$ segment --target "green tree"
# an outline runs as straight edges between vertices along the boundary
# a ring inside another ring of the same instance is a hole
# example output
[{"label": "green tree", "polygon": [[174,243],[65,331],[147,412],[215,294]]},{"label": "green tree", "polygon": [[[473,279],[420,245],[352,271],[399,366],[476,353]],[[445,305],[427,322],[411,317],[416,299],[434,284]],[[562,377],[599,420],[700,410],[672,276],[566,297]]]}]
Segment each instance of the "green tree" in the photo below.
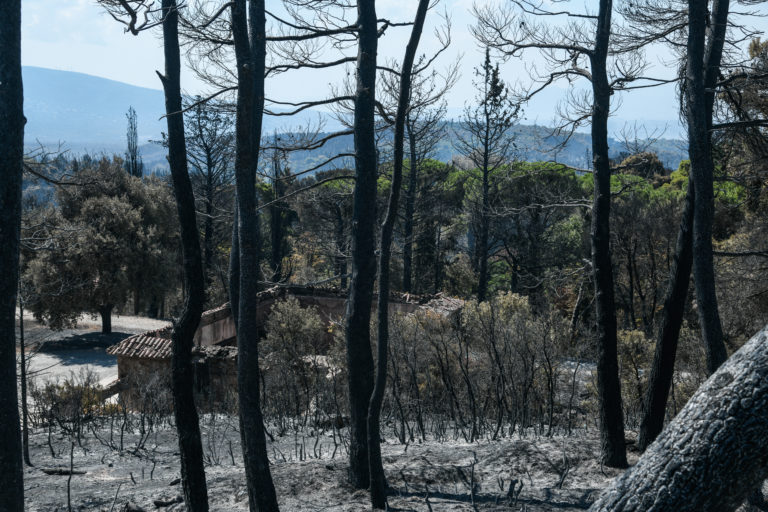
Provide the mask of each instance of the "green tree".
[{"label": "green tree", "polygon": [[482,67],[476,70],[478,81],[476,85],[480,91],[477,98],[479,104],[473,108],[466,106],[463,118],[462,129],[456,132],[456,149],[467,158],[480,173],[481,185],[477,210],[478,226],[476,237],[476,259],[478,270],[478,301],[485,301],[488,281],[488,266],[490,225],[492,216],[491,193],[493,175],[505,168],[510,162],[514,147],[511,129],[517,117],[518,109],[511,101],[507,85],[500,78],[498,65],[491,62],[490,49],[486,47],[485,58]]},{"label": "green tree", "polygon": [[170,188],[158,179],[149,179],[145,182],[124,172],[122,159],[103,159],[75,173],[72,183],[60,188],[56,194],[57,207],[49,234],[51,242],[47,249],[37,251],[28,263],[27,275],[36,293],[29,305],[36,317],[57,330],[74,324],[83,312],[102,315],[102,332],[111,333],[111,313],[126,303],[131,290],[138,287],[146,293],[163,295],[173,277],[173,257],[177,244],[176,224]]}]

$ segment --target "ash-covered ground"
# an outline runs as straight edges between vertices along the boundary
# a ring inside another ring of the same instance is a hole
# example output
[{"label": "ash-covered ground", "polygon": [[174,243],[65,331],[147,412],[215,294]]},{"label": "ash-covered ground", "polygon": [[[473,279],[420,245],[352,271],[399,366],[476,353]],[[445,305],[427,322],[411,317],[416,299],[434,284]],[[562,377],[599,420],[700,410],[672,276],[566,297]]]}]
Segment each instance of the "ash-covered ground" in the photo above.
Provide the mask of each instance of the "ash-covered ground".
[{"label": "ash-covered ground", "polygon": [[[386,473],[391,490],[389,503],[392,510],[415,511],[509,510],[522,511],[571,511],[587,509],[599,492],[621,471],[599,466],[599,441],[594,434],[581,433],[570,437],[519,437],[473,443],[430,441],[406,445],[386,443],[382,446]],[[83,434],[82,446],[75,444],[72,464],[76,474],[70,479],[72,510],[97,511],[123,510],[129,502],[146,510],[184,510],[183,504],[157,505],[171,502],[180,495],[178,454],[175,433],[170,425],[159,426],[147,437],[143,448],[135,450],[141,436],[135,433],[123,434],[123,451],[105,445],[110,443],[110,426],[107,422]],[[370,509],[368,492],[353,490],[346,482],[346,453],[338,433],[327,432],[316,436],[309,431],[284,435],[268,442],[272,461],[272,472],[282,511],[360,511]],[[207,463],[206,470],[211,508],[216,511],[247,510],[247,494],[235,418],[204,416],[202,422]],[[54,434],[49,445],[47,430],[34,432],[31,438],[32,467],[25,470],[25,483],[28,511],[67,510],[67,475],[49,475],[52,469],[69,470],[71,437]],[[111,442],[119,443],[120,421],[112,423]],[[630,452],[630,463],[636,462],[636,454]]]},{"label": "ash-covered ground", "polygon": [[[436,511],[478,510],[551,511],[585,510],[599,491],[621,471],[599,467],[599,442],[594,431],[581,431],[569,437],[516,437],[472,443],[430,440],[403,445],[390,438],[382,446],[390,492],[389,503],[391,510]],[[73,436],[55,428],[37,427],[30,435],[31,466],[25,469],[26,503],[29,512],[68,510],[68,482],[72,509],[87,511],[121,511],[130,503],[145,510],[184,510],[183,504],[175,503],[181,492],[176,433],[168,418],[144,417],[133,414],[129,419],[116,414],[84,424],[81,439],[74,439],[72,465],[75,475],[48,473],[68,473]],[[368,492],[353,490],[346,482],[346,431],[331,430],[318,433],[307,428],[278,435],[278,428],[272,427],[273,440],[268,442],[274,479],[282,511],[358,511],[370,509]],[[25,335],[33,356],[30,361],[31,377],[37,382],[60,381],[84,370],[95,372],[101,385],[110,381],[117,375],[115,358],[104,353],[106,347],[134,333],[160,327],[168,323],[137,317],[113,317],[113,334],[101,335],[98,322],[84,315],[76,329],[55,332],[25,316]],[[201,419],[211,511],[249,510],[236,417],[221,415],[204,415]],[[388,425],[382,431],[393,431]]]}]

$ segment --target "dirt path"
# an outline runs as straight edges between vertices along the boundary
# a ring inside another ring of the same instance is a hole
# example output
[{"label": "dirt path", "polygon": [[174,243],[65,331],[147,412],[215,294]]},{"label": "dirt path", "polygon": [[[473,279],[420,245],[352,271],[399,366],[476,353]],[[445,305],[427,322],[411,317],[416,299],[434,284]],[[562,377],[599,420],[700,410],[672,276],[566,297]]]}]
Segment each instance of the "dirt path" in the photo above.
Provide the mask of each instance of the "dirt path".
[{"label": "dirt path", "polygon": [[31,378],[40,381],[60,380],[83,371],[92,371],[96,373],[99,383],[106,384],[117,378],[116,358],[106,353],[106,348],[132,335],[170,325],[169,321],[132,316],[114,315],[112,319],[113,332],[109,334],[101,334],[101,321],[88,315],[81,316],[75,328],[55,331],[35,320],[31,314],[25,313],[24,318],[25,338],[29,351],[29,374]]}]

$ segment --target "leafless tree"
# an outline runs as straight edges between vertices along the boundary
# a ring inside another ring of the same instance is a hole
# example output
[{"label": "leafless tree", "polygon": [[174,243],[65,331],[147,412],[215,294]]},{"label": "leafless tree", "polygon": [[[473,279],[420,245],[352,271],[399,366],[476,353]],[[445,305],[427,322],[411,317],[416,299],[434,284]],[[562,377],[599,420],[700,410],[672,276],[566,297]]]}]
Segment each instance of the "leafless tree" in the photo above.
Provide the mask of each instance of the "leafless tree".
[{"label": "leafless tree", "polygon": [[[403,234],[403,291],[412,292],[415,287],[413,281],[413,257],[414,249],[418,192],[421,175],[419,171],[425,160],[431,156],[446,133],[445,119],[447,108],[445,96],[455,84],[459,76],[458,68],[460,60],[456,61],[440,73],[433,67],[436,57],[451,45],[451,19],[445,16],[443,25],[435,30],[434,37],[440,44],[438,49],[430,56],[422,55],[414,65],[414,71],[411,82],[409,107],[405,119],[405,136],[409,159],[408,166],[407,185],[404,189]],[[381,75],[379,98],[384,119],[388,124],[394,121],[399,91],[398,74],[385,72]]]},{"label": "leafless tree", "polygon": [[754,34],[747,26],[729,19],[730,1],[715,0],[701,4],[676,0],[646,0],[622,5],[622,12],[629,25],[624,37],[625,44],[641,47],[651,44],[663,44],[670,48],[680,64],[680,73],[674,80],[680,80],[682,113],[688,126],[689,154],[691,161],[689,184],[664,306],[658,331],[656,348],[645,401],[639,439],[640,449],[645,449],[661,431],[672,377],[677,346],[691,271],[693,268],[699,318],[706,350],[709,371],[713,372],[727,358],[715,292],[712,247],[712,220],[714,212],[713,180],[714,168],[712,142],[717,94],[727,88],[728,81],[722,81],[723,70],[731,65],[729,56],[738,42]]},{"label": "leafless tree", "polygon": [[564,9],[560,10],[536,0],[511,0],[502,11],[487,7],[475,9],[479,21],[473,31],[481,41],[511,57],[519,57],[533,49],[544,59],[544,67],[530,66],[529,70],[533,83],[521,93],[523,101],[529,99],[556,81],[583,79],[590,83],[591,93],[570,96],[563,127],[572,129],[584,121],[591,121],[594,197],[592,209],[592,268],[595,290],[598,367],[598,385],[602,450],[601,460],[608,466],[626,467],[620,384],[618,376],[616,317],[610,246],[610,182],[611,170],[608,155],[608,141],[607,122],[610,110],[611,95],[615,92],[653,84],[655,80],[643,76],[645,64],[636,46],[624,44],[620,37],[612,41],[612,33],[617,23],[612,20],[613,0],[601,0],[594,10],[579,11]]},{"label": "leafless tree", "polygon": [[228,105],[214,101],[198,104],[200,97],[186,99],[186,107],[194,101],[194,106],[187,111],[186,135],[188,159],[191,170],[191,177],[199,205],[197,214],[203,218],[203,260],[206,283],[210,285],[214,264],[215,248],[221,241],[222,217],[231,213],[229,208],[227,192],[231,192],[233,178],[232,173],[233,156],[234,149],[233,118],[228,111]]},{"label": "leafless tree", "polygon": [[389,200],[385,219],[381,228],[381,246],[379,256],[377,314],[377,362],[375,380],[370,400],[368,415],[368,441],[371,501],[374,509],[386,509],[386,481],[381,456],[380,437],[380,417],[387,379],[389,328],[390,263],[392,240],[402,182],[402,175],[406,116],[409,108],[409,101],[411,94],[411,76],[426,16],[431,0],[420,0],[409,41],[407,45],[400,74],[399,94],[394,129],[394,166]]}]

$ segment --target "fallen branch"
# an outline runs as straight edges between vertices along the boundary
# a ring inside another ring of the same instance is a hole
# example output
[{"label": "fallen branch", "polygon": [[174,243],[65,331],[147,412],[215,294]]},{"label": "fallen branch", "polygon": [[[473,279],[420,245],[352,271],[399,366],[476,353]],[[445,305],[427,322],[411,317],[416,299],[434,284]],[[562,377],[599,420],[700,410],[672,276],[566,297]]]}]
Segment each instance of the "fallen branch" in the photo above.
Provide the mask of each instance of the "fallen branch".
[{"label": "fallen branch", "polygon": [[83,475],[88,472],[81,470],[77,470],[66,468],[40,468],[41,471],[48,475],[66,476],[75,475]]}]

